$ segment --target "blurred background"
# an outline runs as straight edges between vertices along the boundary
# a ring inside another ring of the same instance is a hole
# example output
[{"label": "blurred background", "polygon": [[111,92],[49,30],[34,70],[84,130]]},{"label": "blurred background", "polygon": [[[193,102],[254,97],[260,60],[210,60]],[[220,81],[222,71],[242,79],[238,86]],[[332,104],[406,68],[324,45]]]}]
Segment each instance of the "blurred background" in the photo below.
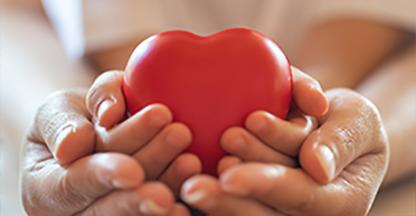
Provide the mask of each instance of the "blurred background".
[{"label": "blurred background", "polygon": [[[88,86],[100,72],[110,69],[123,69],[128,57],[135,46],[146,37],[162,30],[178,28],[191,30],[203,34],[208,34],[230,26],[247,26],[259,30],[279,42],[292,61],[296,61],[297,40],[312,16],[317,22],[335,14],[344,14],[350,9],[361,15],[365,14],[374,17],[383,12],[383,18],[389,17],[389,9],[395,6],[387,5],[380,8],[363,10],[362,5],[343,5],[340,1],[332,6],[330,4],[312,10],[308,10],[316,4],[311,2],[291,3],[290,7],[295,7],[304,14],[288,22],[289,13],[282,11],[276,13],[275,8],[289,7],[281,1],[258,1],[264,3],[258,4],[254,1],[224,1],[224,5],[234,10],[231,14],[224,13],[223,8],[207,7],[200,7],[196,1],[187,0],[179,1],[158,1],[74,0],[47,0],[43,1],[31,0],[0,0],[0,216],[24,215],[21,205],[19,186],[19,173],[22,147],[25,135],[37,108],[48,94],[59,89]],[[414,179],[397,183],[381,191],[372,210],[370,215],[416,215],[416,184]],[[416,8],[406,8],[401,11],[403,16],[413,17]],[[273,25],[279,25],[279,29],[287,29],[291,34],[276,30]],[[407,1],[390,1],[391,5],[403,3]],[[193,11],[199,15],[195,16],[188,11]],[[393,18],[388,22],[396,22]],[[218,12],[218,16],[212,15]]]}]

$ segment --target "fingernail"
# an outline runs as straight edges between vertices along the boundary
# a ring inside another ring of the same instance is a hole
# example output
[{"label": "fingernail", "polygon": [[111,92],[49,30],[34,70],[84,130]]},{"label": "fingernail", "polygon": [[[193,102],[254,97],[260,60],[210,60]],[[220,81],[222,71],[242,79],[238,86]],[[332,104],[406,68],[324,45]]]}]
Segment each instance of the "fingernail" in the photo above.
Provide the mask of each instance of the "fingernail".
[{"label": "fingernail", "polygon": [[124,185],[121,181],[117,180],[113,180],[112,183],[113,187],[118,188],[123,188],[124,186]]},{"label": "fingernail", "polygon": [[321,166],[325,173],[329,181],[331,181],[335,176],[336,167],[334,154],[333,153],[328,146],[324,145],[319,145],[317,148],[317,157]]},{"label": "fingernail", "polygon": [[205,198],[207,194],[204,190],[198,190],[193,192],[187,193],[184,194],[183,198],[185,202],[190,204],[194,204],[199,202]]},{"label": "fingernail", "polygon": [[185,193],[182,197],[185,202],[192,205],[196,205],[206,210],[206,209],[210,209],[214,208],[216,204],[216,200],[214,199],[206,199],[208,195],[208,193],[204,190],[197,190],[189,193]]},{"label": "fingernail", "polygon": [[251,130],[255,131],[256,132],[263,132],[267,129],[268,123],[268,118],[270,118],[269,114],[265,114],[267,115],[263,115],[260,117],[256,118],[254,122],[253,122],[251,126]]},{"label": "fingernail", "polygon": [[69,135],[75,131],[75,126],[72,124],[67,124],[61,128],[56,136],[55,140],[55,144],[54,148],[57,152],[58,148]]},{"label": "fingernail", "polygon": [[111,99],[106,99],[102,102],[101,103],[98,108],[97,115],[98,121],[101,122],[101,119],[105,112],[106,113],[108,109],[109,111],[109,109],[114,103],[115,102]]},{"label": "fingernail", "polygon": [[139,206],[139,211],[144,214],[155,215],[163,215],[167,214],[168,210],[163,207],[159,205],[155,202],[154,201],[149,199],[146,199],[142,201]]}]

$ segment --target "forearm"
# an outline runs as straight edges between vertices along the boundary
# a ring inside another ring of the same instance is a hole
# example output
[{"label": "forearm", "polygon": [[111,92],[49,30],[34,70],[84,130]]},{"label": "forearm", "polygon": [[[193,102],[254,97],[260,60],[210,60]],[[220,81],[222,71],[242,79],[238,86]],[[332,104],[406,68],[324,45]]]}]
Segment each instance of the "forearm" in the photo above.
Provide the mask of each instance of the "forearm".
[{"label": "forearm", "polygon": [[322,24],[311,30],[306,35],[299,53],[294,59],[294,63],[304,71],[308,72],[315,78],[317,78],[326,89],[337,87],[341,87],[354,88],[373,71],[390,57],[405,43],[410,39],[409,34],[391,26],[380,23],[370,21],[355,19],[345,19]]},{"label": "forearm", "polygon": [[399,56],[392,61],[381,68],[371,77],[370,77],[357,88],[359,92],[374,102],[380,111],[389,138],[391,153],[389,169],[385,178],[384,185],[407,175],[414,174],[416,170],[416,148],[415,144],[416,136],[416,44],[407,52]]}]

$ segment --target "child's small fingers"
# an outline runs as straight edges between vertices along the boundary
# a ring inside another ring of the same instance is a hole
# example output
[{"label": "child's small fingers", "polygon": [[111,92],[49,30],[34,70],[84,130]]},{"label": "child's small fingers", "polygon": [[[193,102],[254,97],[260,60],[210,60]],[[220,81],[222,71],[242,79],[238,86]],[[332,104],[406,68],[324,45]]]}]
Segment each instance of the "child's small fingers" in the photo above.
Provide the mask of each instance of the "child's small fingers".
[{"label": "child's small fingers", "polygon": [[201,162],[197,156],[189,153],[185,153],[177,157],[169,166],[159,179],[161,181],[164,183],[172,190],[175,197],[178,197],[181,188],[184,181],[194,175],[201,173],[202,167]]},{"label": "child's small fingers", "polygon": [[312,118],[307,116],[301,115],[297,115],[291,116],[291,120],[287,121],[274,116],[271,114],[264,111],[257,111],[249,115],[245,123],[245,127],[252,133],[260,140],[267,145],[275,150],[291,156],[295,156],[297,155],[302,144],[306,137],[310,132],[316,125],[316,121]]},{"label": "child's small fingers", "polygon": [[191,216],[190,212],[189,211],[186,206],[185,206],[182,204],[176,203],[178,204],[175,204],[173,208],[169,214],[167,215],[172,216]]},{"label": "child's small fingers", "polygon": [[263,143],[250,133],[244,129],[239,127],[234,127],[225,131],[221,139],[221,145],[223,149],[227,152],[240,158],[245,161],[260,161],[266,163],[278,163],[293,167],[297,164],[295,162],[292,158],[273,149],[268,145]]},{"label": "child's small fingers", "polygon": [[123,71],[108,71],[99,76],[95,81],[89,90],[86,97],[86,101],[87,107],[94,119],[100,125],[105,128],[109,128],[120,122],[124,118],[126,110],[126,107],[122,91],[122,87]]},{"label": "child's small fingers", "polygon": [[141,216],[150,215],[168,215],[175,210],[177,212],[173,197],[171,193],[165,185],[155,182],[148,182],[134,189],[128,190],[116,190],[98,199],[94,204],[90,206],[81,213],[81,215],[137,215]]},{"label": "child's small fingers", "polygon": [[147,179],[155,179],[160,176],[163,171],[169,166],[174,159],[190,145],[192,139],[190,130],[183,124],[179,123],[174,123],[167,126],[144,146],[136,152],[133,156],[142,165],[145,170],[146,175]]},{"label": "child's small fingers", "polygon": [[[228,170],[220,176],[220,183],[221,189],[227,193],[244,198],[250,198],[290,214],[299,212],[313,206],[316,197],[313,193],[314,191],[318,191],[320,186],[301,169],[295,169],[275,164],[249,163],[245,163],[234,167]],[[322,193],[326,192],[324,189]]]},{"label": "child's small fingers", "polygon": [[217,171],[218,175],[221,175],[225,170],[229,169],[229,168],[241,163],[242,162],[241,159],[235,156],[226,156],[219,161]]},{"label": "child's small fingers", "polygon": [[169,109],[165,106],[161,104],[151,104],[113,128],[108,130],[96,124],[96,129],[98,134],[97,139],[97,144],[96,149],[99,151],[112,151],[132,154],[149,142],[154,136],[172,121],[172,115]]},{"label": "child's small fingers", "polygon": [[318,81],[294,67],[292,67],[293,79],[293,97],[294,101],[299,108],[305,113],[312,116],[319,117],[325,114],[328,110],[329,104],[328,100],[323,91]]},{"label": "child's small fingers", "polygon": [[211,176],[199,175],[192,178],[186,181],[182,189],[181,194],[182,199],[188,204],[210,215],[224,216],[233,215],[258,215],[271,216],[280,215],[278,212],[252,199],[246,199],[226,194],[221,189],[219,181]]}]

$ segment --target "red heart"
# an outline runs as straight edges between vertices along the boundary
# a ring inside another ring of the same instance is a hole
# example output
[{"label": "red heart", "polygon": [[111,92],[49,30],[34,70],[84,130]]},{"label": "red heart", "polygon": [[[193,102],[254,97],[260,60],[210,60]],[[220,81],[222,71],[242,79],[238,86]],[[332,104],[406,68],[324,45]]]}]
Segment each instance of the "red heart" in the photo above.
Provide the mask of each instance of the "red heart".
[{"label": "red heart", "polygon": [[163,32],[149,38],[140,44],[133,53],[127,66],[123,84],[123,88],[127,103],[128,110],[132,115],[151,103],[161,103],[166,105],[172,110],[175,121],[182,122],[189,126],[193,135],[193,141],[188,151],[197,155],[202,161],[204,173],[215,175],[218,161],[224,156],[224,152],[220,146],[219,140],[224,130],[232,126],[243,126],[245,119],[249,113],[258,110],[266,110],[281,118],[285,117],[289,109],[291,98],[291,72],[289,62],[278,46],[266,37],[255,31],[239,28],[226,30],[206,37],[202,37],[185,31],[173,31]]}]

